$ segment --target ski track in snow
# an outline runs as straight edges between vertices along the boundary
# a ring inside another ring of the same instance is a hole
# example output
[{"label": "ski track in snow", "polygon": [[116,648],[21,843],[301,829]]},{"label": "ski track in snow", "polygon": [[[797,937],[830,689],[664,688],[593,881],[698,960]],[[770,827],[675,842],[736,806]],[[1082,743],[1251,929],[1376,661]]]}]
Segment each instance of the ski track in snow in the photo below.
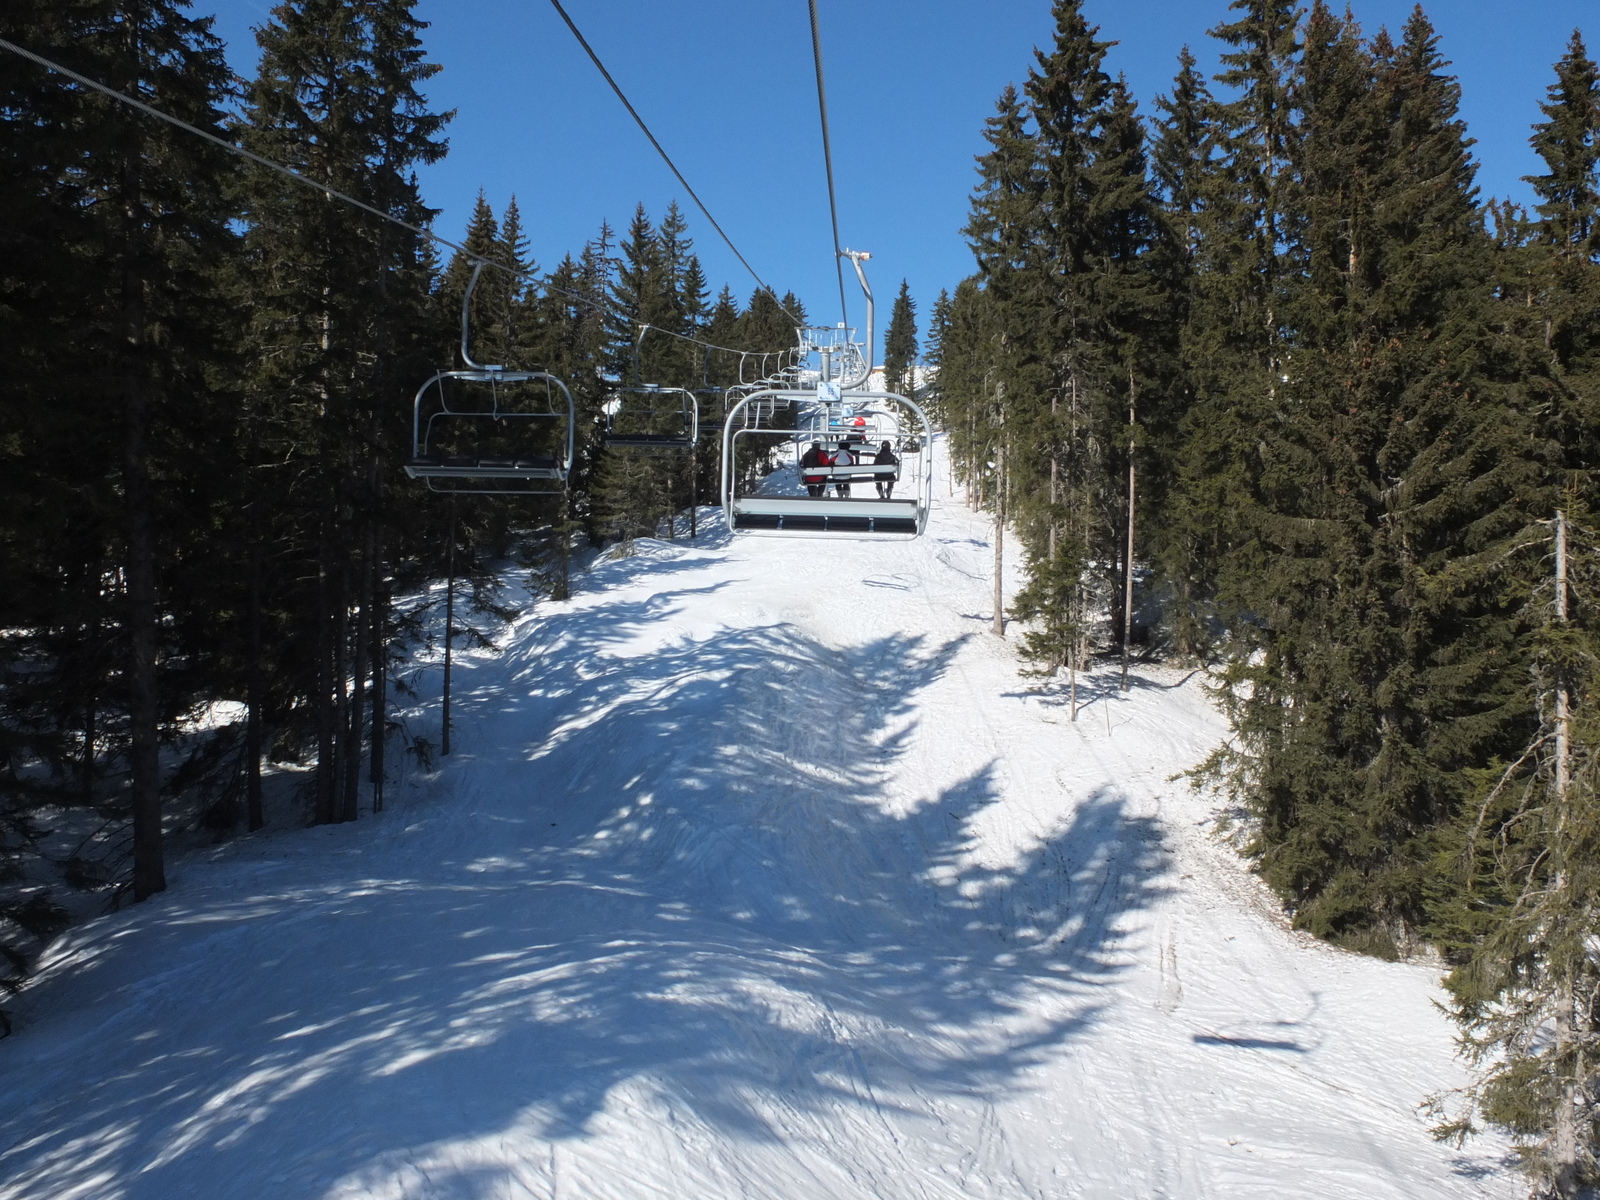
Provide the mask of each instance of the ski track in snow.
[{"label": "ski track in snow", "polygon": [[[1210,836],[1214,802],[1170,778],[1216,746],[1225,729],[1195,680],[1167,668],[1140,668],[1126,694],[1108,669],[1084,681],[1088,704],[1074,725],[1056,697],[1031,694],[1010,646],[988,632],[992,571],[989,520],[943,497],[924,538],[908,543],[728,537],[717,514],[696,543],[645,543],[639,557],[597,566],[570,602],[534,606],[503,639],[504,653],[459,657],[457,750],[436,776],[410,780],[376,821],[243,839],[173,865],[166,895],[75,929],[57,942],[18,1004],[18,1035],[0,1044],[0,1196],[6,1200],[300,1198],[340,1200],[847,1198],[1510,1198],[1523,1190],[1494,1138],[1457,1151],[1432,1142],[1417,1103],[1463,1081],[1433,969],[1352,957],[1293,934],[1233,853]],[[413,725],[437,724],[435,697],[422,696]]]}]

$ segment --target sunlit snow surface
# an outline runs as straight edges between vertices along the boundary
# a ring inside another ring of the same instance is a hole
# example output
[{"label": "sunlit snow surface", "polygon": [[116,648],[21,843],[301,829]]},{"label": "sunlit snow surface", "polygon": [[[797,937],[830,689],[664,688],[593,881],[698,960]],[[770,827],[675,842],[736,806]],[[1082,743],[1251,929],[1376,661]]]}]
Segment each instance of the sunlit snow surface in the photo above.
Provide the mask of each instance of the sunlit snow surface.
[{"label": "sunlit snow surface", "polygon": [[[173,866],[168,894],[65,936],[17,1007],[18,1035],[0,1044],[0,1196],[8,1198],[657,1198],[663,1200],[1003,1197],[1339,1198],[1510,1197],[1522,1192],[1496,1140],[1457,1152],[1431,1141],[1418,1101],[1462,1081],[1431,969],[1355,958],[1292,935],[1237,859],[1211,839],[1213,802],[1169,778],[1204,755],[1225,732],[1195,681],[1168,669],[1141,669],[1125,695],[1101,674],[1076,726],[1055,700],[1030,696],[1011,649],[988,632],[992,562],[988,521],[947,498],[919,542],[729,539],[709,513],[697,543],[645,543],[641,556],[599,566],[568,604],[539,604],[505,637],[505,653],[466,655],[457,680],[457,751],[435,778],[410,775],[379,820],[240,841]],[[425,696],[413,725],[438,721]]]}]

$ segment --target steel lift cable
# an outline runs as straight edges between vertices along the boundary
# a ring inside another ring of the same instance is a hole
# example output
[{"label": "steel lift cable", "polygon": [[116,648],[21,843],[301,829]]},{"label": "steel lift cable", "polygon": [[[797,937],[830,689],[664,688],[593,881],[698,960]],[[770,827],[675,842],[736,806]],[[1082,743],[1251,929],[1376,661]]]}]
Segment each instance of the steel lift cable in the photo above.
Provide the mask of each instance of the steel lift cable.
[{"label": "steel lift cable", "polygon": [[[469,260],[499,270],[515,277],[529,278],[536,285],[602,312],[609,311],[606,306],[590,297],[555,286],[529,269],[517,267],[479,254],[430,230],[414,225],[289,167],[235,144],[138,99],[0,37],[0,47],[48,70],[67,77],[89,88],[203,139],[324,194],[339,200],[463,255]],[[740,355],[743,351],[717,345],[677,332],[650,325],[650,330],[719,352]]]},{"label": "steel lift cable", "polygon": [[623,92],[611,74],[558,0],[550,0],[552,5],[628,112],[690,197],[735,256],[763,290],[767,291],[797,326],[803,323],[783,305],[775,290],[758,275],[702,201]]},{"label": "steel lift cable", "polygon": [[[826,99],[818,14],[816,0],[808,0],[824,154],[825,161],[836,268],[841,306],[841,316],[844,326],[849,326],[842,262],[843,253],[839,236],[835,184],[831,152],[830,133]],[[867,353],[870,359],[871,351],[870,346]]]}]

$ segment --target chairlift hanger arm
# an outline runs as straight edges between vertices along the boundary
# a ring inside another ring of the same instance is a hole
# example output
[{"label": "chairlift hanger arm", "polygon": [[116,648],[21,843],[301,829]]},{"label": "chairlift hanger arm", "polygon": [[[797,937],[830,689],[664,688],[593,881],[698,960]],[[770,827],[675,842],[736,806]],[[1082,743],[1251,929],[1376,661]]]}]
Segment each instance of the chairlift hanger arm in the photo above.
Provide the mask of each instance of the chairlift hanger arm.
[{"label": "chairlift hanger arm", "polygon": [[841,256],[851,261],[864,294],[866,306],[866,332],[864,361],[861,374],[853,380],[841,382],[841,386],[847,389],[856,388],[867,382],[871,375],[875,317],[874,298],[861,263],[871,258],[870,253],[854,251],[847,248],[839,252]]}]

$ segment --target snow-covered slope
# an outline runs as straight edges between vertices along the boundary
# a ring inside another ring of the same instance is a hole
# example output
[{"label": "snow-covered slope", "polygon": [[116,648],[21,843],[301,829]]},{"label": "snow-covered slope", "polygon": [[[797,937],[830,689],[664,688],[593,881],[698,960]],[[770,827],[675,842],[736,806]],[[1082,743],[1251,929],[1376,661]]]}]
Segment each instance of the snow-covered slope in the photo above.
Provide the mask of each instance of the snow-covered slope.
[{"label": "snow-covered slope", "polygon": [[307,1197],[864,1198],[1022,1197],[1327,1198],[1511,1197],[1520,1191],[1491,1141],[1459,1154],[1431,1142],[1416,1103],[1461,1081],[1431,970],[1352,957],[1290,934],[1239,861],[1209,838],[1209,801],[1169,778],[1207,753],[1224,731],[1194,679],[1143,669],[1127,694],[1100,677],[1079,722],[1023,686],[1011,648],[989,633],[989,523],[946,499],[923,539],[908,544],[729,538],[712,519],[697,543],[648,543],[642,556],[597,567],[570,603],[537,605],[506,635],[504,654],[465,657],[458,676],[457,752],[434,778],[413,779],[378,820],[239,841],[176,865],[168,894],[63,937],[19,1005],[19,1034],[0,1046],[0,1196],[42,1200]]}]

